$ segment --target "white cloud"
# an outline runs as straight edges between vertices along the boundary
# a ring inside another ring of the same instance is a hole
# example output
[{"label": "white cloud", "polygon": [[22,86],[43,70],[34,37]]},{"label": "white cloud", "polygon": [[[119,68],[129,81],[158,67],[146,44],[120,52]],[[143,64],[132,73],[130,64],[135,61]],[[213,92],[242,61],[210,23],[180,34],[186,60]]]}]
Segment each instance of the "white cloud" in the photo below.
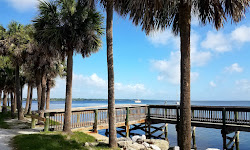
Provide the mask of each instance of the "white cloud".
[{"label": "white cloud", "polygon": [[231,66],[227,67],[225,67],[225,72],[233,73],[234,72],[242,72],[243,70],[243,68],[238,65],[240,64],[237,63],[232,64]]},{"label": "white cloud", "polygon": [[232,40],[238,41],[241,42],[250,42],[250,37],[249,39],[250,31],[250,27],[245,26],[241,26],[237,28],[231,33],[231,36]]},{"label": "white cloud", "polygon": [[[180,53],[178,52],[171,52],[171,55],[169,60],[152,60],[151,63],[152,68],[158,72],[159,72],[159,76],[158,74],[157,78],[160,81],[166,81],[172,84],[178,85],[179,83],[180,85]],[[191,80],[194,81],[199,77],[199,73],[195,72],[191,72]]]},{"label": "white cloud", "polygon": [[214,32],[209,31],[207,34],[206,39],[201,43],[202,47],[207,48],[205,49],[210,49],[214,51],[222,53],[222,52],[226,52],[232,50],[231,42],[230,41],[228,37],[228,35],[226,35],[221,32],[214,33]]},{"label": "white cloud", "polygon": [[174,44],[179,46],[179,37],[174,35],[171,31],[172,30],[167,29],[169,30],[163,30],[165,31],[160,30],[158,31],[154,31],[149,34],[149,36],[147,36],[148,41],[150,42],[157,47],[158,46],[162,45],[166,45],[170,43],[174,43]]},{"label": "white cloud", "polygon": [[191,61],[193,65],[198,66],[202,66],[206,64],[211,58],[211,52],[207,51],[198,51],[197,49],[199,41],[199,35],[193,32],[192,31],[191,38]]},{"label": "white cloud", "polygon": [[37,0],[4,0],[10,4],[8,5],[10,5],[14,8],[20,11],[27,11],[31,9],[35,9],[38,4],[39,1]]},{"label": "white cloud", "polygon": [[[72,97],[75,98],[107,98],[108,92],[108,81],[100,77],[96,74],[95,73],[89,76],[85,76],[80,74],[73,74],[73,78]],[[135,84],[131,84],[115,83],[115,97],[118,98],[147,98],[147,96],[151,96],[152,92],[143,85],[145,84],[138,84],[140,83]],[[66,82],[65,79],[61,79],[60,77],[56,78],[56,86],[52,89],[51,96],[52,97],[62,97],[62,99],[65,95],[66,86]]]},{"label": "white cloud", "polygon": [[242,80],[238,80],[235,82],[238,89],[244,92],[247,92],[249,95],[250,91],[250,80],[244,79],[240,79]]},{"label": "white cloud", "polygon": [[216,87],[217,86],[214,81],[210,81],[209,84],[211,87]]}]

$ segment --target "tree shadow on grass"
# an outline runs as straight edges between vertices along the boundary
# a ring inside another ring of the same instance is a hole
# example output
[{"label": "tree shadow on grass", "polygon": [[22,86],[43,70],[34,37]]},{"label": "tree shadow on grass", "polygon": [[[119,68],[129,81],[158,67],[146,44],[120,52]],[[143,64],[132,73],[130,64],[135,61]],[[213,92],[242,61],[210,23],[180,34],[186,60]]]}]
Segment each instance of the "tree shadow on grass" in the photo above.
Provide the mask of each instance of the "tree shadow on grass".
[{"label": "tree shadow on grass", "polygon": [[13,138],[13,146],[18,150],[87,150],[87,148],[82,146],[83,145],[79,143],[74,140],[66,140],[66,138],[62,135],[49,135],[37,134],[34,134],[30,135],[19,135]]}]

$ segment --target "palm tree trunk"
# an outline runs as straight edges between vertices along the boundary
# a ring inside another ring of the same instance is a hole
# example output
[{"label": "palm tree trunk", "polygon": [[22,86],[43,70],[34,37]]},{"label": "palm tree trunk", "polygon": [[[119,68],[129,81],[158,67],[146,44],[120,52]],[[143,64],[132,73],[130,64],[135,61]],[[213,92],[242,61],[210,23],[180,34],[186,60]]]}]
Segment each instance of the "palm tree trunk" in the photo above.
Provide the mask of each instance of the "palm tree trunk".
[{"label": "palm tree trunk", "polygon": [[14,96],[14,113],[15,113],[17,108],[16,95],[16,91],[15,89]]},{"label": "palm tree trunk", "polygon": [[10,104],[9,101],[10,103],[9,98],[9,94],[10,94],[9,92],[7,96],[8,106],[10,106]]},{"label": "palm tree trunk", "polygon": [[113,60],[113,0],[108,0],[107,3],[106,11],[107,15],[106,26],[106,33],[107,51],[107,58],[108,76],[108,106],[109,124],[109,147],[114,148],[118,147],[117,146],[117,141],[115,121],[115,106],[114,87],[114,79]]},{"label": "palm tree trunk", "polygon": [[11,100],[11,118],[13,118],[14,120],[15,116],[15,102],[12,91],[10,94]]},{"label": "palm tree trunk", "polygon": [[65,114],[63,130],[64,132],[71,133],[71,115],[72,111],[71,113],[72,99],[72,79],[73,63],[73,50],[72,48],[68,51],[67,66],[67,70],[66,87],[66,93],[65,110]]},{"label": "palm tree trunk", "polygon": [[38,110],[40,110],[41,98],[42,91],[41,82],[41,76],[39,71],[37,71],[36,76],[36,80],[37,92],[37,96]]},{"label": "palm tree trunk", "polygon": [[3,104],[2,111],[5,115],[7,112],[7,97],[8,93],[5,89],[4,91]]},{"label": "palm tree trunk", "polygon": [[50,108],[50,92],[51,80],[49,79],[47,79],[47,86],[46,99],[46,110]]},{"label": "palm tree trunk", "polygon": [[191,12],[191,0],[181,0],[181,2],[179,8],[179,16],[180,36],[181,57],[181,93],[180,114],[180,120],[179,135],[180,145],[179,145],[181,150],[190,150],[191,148],[191,115],[190,94],[190,42]]},{"label": "palm tree trunk", "polygon": [[27,96],[25,109],[24,114],[27,114],[28,110],[29,103],[30,97],[30,90],[31,86],[32,85],[28,84]]},{"label": "palm tree trunk", "polygon": [[44,113],[45,104],[46,98],[46,75],[45,71],[42,71],[42,84],[41,82],[42,90],[41,99],[40,112],[40,116],[43,117]]},{"label": "palm tree trunk", "polygon": [[2,108],[1,107],[2,95],[2,91],[1,89],[0,96],[0,111]]},{"label": "palm tree trunk", "polygon": [[19,70],[19,66],[20,65],[16,64],[15,74],[16,90],[16,98],[18,113],[18,120],[23,120],[24,118],[22,107],[21,99],[20,95],[21,97],[20,93],[21,95],[20,91],[21,93],[20,89],[21,91],[20,87],[20,83]]},{"label": "palm tree trunk", "polygon": [[33,86],[31,86],[30,95],[29,105],[27,114],[31,114],[31,110],[32,102],[33,88]]}]

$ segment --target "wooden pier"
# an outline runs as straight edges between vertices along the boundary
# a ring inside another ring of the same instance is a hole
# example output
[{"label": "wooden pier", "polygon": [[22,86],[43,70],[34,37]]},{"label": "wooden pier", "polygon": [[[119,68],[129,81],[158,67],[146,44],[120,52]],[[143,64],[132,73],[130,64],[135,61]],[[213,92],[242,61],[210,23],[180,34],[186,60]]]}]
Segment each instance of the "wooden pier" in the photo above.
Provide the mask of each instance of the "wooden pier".
[{"label": "wooden pier", "polygon": [[[116,132],[122,136],[126,136],[135,135],[135,133],[131,133],[131,131],[140,129],[145,132],[145,135],[149,138],[163,138],[167,140],[168,128],[168,124],[176,124],[176,130],[178,133],[178,129],[180,120],[180,105],[116,105],[116,127],[122,128]],[[198,127],[212,128],[217,129],[221,129],[223,144],[223,149],[233,149],[234,147],[239,150],[239,132],[242,131],[250,132],[250,107],[217,106],[191,106],[191,119],[192,131],[189,132],[192,134],[193,142],[193,148],[196,148],[195,133],[195,128]],[[107,106],[96,106],[92,107],[72,108],[72,116],[71,127],[73,131],[82,130],[91,130],[96,133],[100,130],[105,129],[108,133],[108,111]],[[40,118],[33,115],[33,120],[36,119],[45,120],[45,131],[50,130],[63,130],[64,109],[57,109],[55,110],[46,110],[44,113],[46,118]],[[153,134],[158,131],[160,131],[163,133],[155,137]],[[231,133],[236,133],[233,137],[226,136]]]}]

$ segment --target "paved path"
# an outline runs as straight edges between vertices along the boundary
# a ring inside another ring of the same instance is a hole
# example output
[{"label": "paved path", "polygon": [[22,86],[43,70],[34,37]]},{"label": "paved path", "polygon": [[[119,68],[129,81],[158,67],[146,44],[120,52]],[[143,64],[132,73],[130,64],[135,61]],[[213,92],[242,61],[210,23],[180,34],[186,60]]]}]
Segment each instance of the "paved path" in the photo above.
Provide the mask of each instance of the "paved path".
[{"label": "paved path", "polygon": [[32,134],[37,133],[40,131],[29,129],[1,129],[0,127],[0,150],[12,150],[12,147],[10,145],[11,139],[15,136],[19,134]]}]

